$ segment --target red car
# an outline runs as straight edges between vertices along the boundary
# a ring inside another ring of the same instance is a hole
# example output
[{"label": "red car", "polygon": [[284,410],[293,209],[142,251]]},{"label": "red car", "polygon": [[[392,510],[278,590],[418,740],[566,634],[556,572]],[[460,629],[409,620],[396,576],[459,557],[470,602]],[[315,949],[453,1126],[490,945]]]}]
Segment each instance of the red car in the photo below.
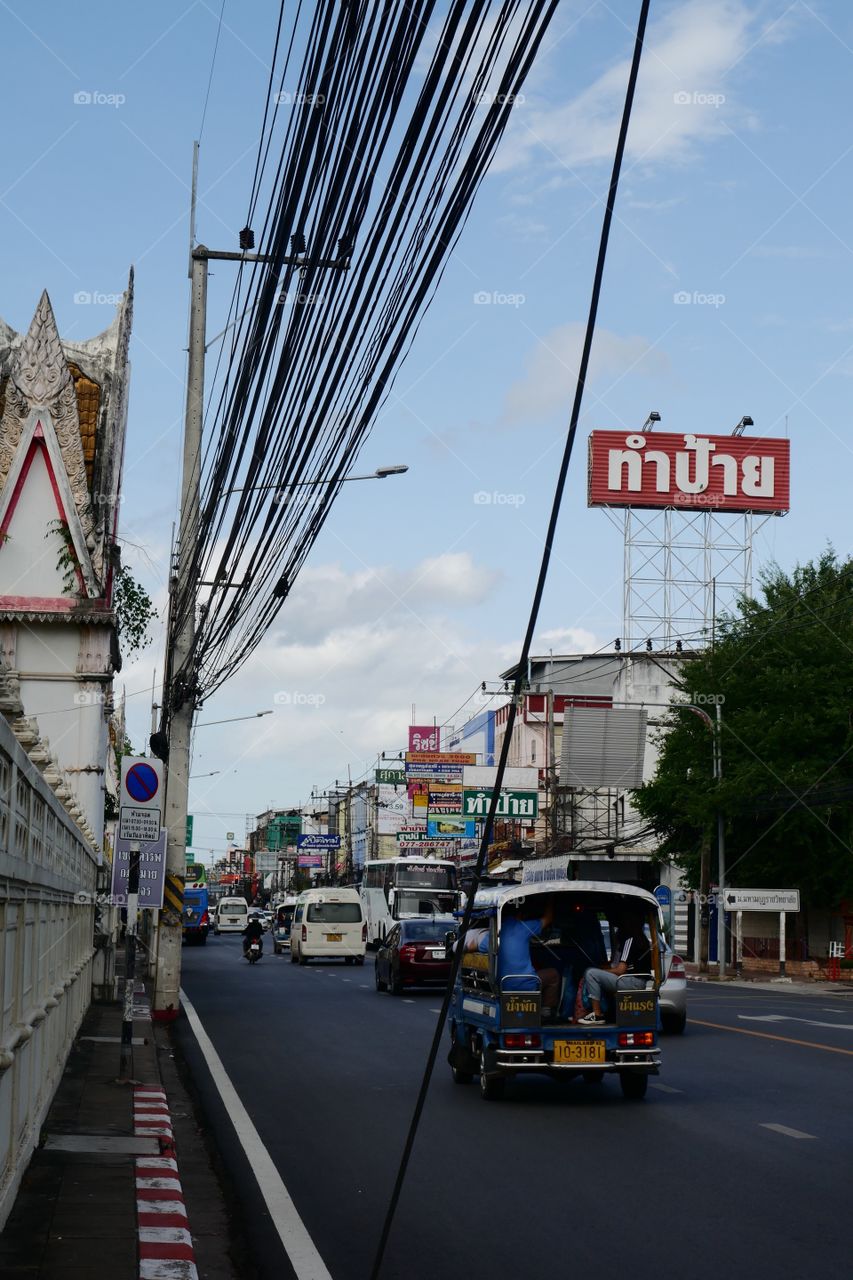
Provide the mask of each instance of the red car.
[{"label": "red car", "polygon": [[436,985],[446,985],[452,965],[446,954],[445,942],[447,933],[454,930],[456,923],[452,916],[444,919],[412,919],[399,922],[388,934],[384,943],[377,952],[375,964],[375,980],[377,992],[388,991],[399,996],[405,987]]}]

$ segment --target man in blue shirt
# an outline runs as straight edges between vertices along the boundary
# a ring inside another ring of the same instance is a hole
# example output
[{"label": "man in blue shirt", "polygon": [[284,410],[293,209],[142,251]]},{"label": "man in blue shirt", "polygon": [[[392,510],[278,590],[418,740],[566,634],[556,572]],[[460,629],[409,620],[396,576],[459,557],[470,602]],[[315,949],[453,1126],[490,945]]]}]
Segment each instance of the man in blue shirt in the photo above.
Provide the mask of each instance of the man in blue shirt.
[{"label": "man in blue shirt", "polygon": [[532,916],[535,907],[525,905],[516,912],[511,908],[505,909],[502,915],[499,945],[498,979],[515,978],[502,989],[513,990],[536,990],[541,983],[542,1007],[555,1012],[559,1005],[562,979],[560,972],[555,968],[534,969],[531,957],[531,942],[546,931],[552,923],[554,914],[553,899],[549,900],[541,916]]}]

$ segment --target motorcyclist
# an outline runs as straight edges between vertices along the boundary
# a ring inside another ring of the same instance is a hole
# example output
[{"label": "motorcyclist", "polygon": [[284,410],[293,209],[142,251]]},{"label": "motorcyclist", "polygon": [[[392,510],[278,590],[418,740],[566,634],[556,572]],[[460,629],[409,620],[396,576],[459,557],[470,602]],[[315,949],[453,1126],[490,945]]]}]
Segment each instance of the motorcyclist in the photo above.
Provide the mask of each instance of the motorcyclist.
[{"label": "motorcyclist", "polygon": [[257,913],[249,917],[247,924],[242,933],[243,945],[243,955],[247,953],[250,943],[257,939],[262,951],[263,949],[263,934],[264,930],[261,918]]}]

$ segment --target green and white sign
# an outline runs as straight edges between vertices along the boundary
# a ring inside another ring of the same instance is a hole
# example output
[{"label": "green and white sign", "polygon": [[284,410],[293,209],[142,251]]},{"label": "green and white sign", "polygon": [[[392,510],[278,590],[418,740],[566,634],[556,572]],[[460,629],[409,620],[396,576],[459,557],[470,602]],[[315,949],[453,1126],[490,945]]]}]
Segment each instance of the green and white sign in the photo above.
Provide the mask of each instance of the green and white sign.
[{"label": "green and white sign", "polygon": [[190,850],[186,850],[185,855],[185,859],[187,866],[195,864],[195,853]]},{"label": "green and white sign", "polygon": [[379,784],[386,784],[398,786],[406,785],[406,777],[404,768],[402,765],[398,768],[377,768],[375,771],[375,781]]},{"label": "green and white sign", "polygon": [[191,845],[193,840],[193,830],[194,820],[193,815],[188,814],[186,820],[186,838],[185,842],[187,846]]},{"label": "green and white sign", "polygon": [[[501,790],[495,816],[502,819],[534,821],[538,816],[538,791]],[[488,815],[492,791],[482,788],[474,790],[463,790],[463,817],[485,819]]]}]

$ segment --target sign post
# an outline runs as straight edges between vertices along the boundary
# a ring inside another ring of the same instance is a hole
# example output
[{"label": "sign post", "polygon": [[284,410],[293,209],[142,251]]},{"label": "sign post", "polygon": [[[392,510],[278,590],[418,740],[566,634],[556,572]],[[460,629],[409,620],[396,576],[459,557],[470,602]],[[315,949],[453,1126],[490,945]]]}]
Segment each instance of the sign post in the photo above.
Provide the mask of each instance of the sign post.
[{"label": "sign post", "polygon": [[136,935],[138,908],[140,853],[140,845],[135,842],[130,845],[127,890],[125,973],[124,982],[123,1015],[120,1045],[119,1083],[131,1083],[133,1074],[133,1051],[132,1044],[133,1022],[133,1001],[135,981]]},{"label": "sign post", "polygon": [[755,912],[772,912],[779,914],[779,978],[786,978],[786,913],[791,912],[796,913],[800,912],[800,892],[796,889],[789,890],[729,888],[722,894],[725,911],[736,913],[736,969],[739,976],[742,970],[742,915],[744,911]]}]

